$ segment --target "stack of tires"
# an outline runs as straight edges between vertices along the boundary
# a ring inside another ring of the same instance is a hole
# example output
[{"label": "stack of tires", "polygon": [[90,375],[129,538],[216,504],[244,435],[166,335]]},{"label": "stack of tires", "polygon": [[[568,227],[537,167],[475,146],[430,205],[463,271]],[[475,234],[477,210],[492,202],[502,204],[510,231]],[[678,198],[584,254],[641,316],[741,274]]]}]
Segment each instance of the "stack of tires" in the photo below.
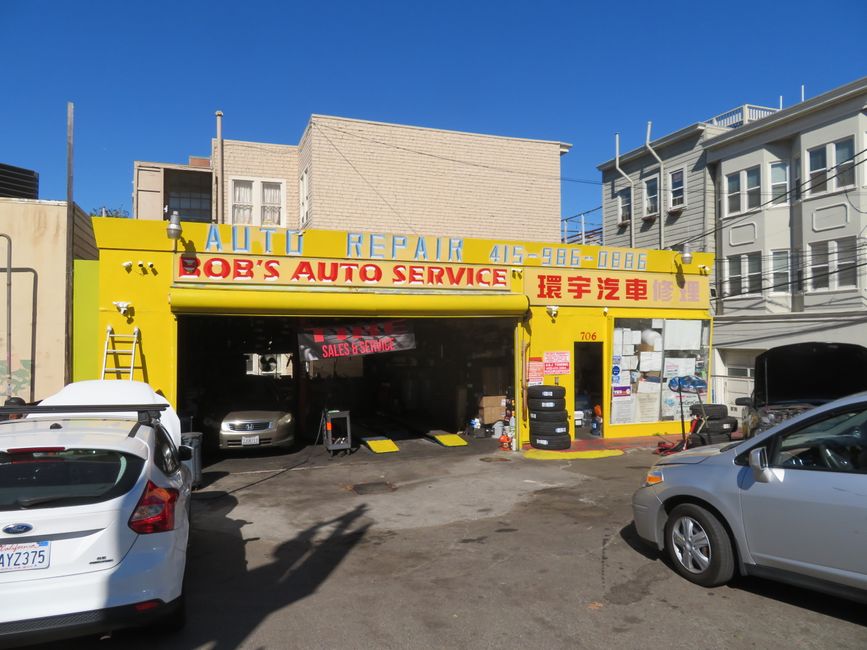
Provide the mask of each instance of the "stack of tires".
[{"label": "stack of tires", "polygon": [[540,449],[557,450],[569,449],[571,445],[569,433],[568,413],[565,407],[565,390],[562,386],[550,385],[535,385],[527,388],[528,402],[530,442],[532,447]]},{"label": "stack of tires", "polygon": [[690,414],[698,419],[692,434],[691,446],[714,444],[730,441],[733,433],[737,431],[738,423],[737,419],[728,415],[727,405],[722,404],[694,404],[690,406]]}]

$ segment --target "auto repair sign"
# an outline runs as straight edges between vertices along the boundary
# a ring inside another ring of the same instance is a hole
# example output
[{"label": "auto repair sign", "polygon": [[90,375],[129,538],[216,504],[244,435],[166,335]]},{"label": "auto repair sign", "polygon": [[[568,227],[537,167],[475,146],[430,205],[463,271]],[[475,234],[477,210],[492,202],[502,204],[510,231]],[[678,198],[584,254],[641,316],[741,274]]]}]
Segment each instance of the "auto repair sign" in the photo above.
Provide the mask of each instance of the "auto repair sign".
[{"label": "auto repair sign", "polygon": [[407,321],[402,319],[309,328],[299,333],[298,336],[301,358],[307,361],[367,355],[415,349],[415,335]]}]

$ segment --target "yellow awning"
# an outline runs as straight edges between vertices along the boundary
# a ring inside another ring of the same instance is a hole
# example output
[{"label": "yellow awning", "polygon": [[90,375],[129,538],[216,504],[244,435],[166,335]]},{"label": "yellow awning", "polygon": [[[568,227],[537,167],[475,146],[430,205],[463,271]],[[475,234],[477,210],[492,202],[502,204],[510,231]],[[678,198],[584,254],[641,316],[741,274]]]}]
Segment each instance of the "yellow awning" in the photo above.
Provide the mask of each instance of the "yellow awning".
[{"label": "yellow awning", "polygon": [[413,294],[345,292],[314,292],[207,289],[174,287],[169,291],[169,300],[173,313],[252,315],[335,316],[383,316],[387,317],[406,316],[428,317],[447,316],[464,317],[487,316],[522,316],[528,311],[529,303],[526,295],[512,294]]}]

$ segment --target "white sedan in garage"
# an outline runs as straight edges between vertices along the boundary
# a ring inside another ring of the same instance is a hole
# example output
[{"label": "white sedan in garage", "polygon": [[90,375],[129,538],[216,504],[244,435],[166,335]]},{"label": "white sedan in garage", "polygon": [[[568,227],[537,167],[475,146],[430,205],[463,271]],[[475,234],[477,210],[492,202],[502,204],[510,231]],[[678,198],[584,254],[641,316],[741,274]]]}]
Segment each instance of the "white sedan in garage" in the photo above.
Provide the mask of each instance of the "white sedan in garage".
[{"label": "white sedan in garage", "polygon": [[165,399],[144,383],[114,380],[73,383],[35,407],[24,407],[26,418],[0,422],[0,647],[109,631],[115,628],[158,624],[165,629],[181,627],[184,615],[183,584],[188,542],[191,473],[181,461],[190,458],[191,449],[179,446],[180,434],[176,415]]}]

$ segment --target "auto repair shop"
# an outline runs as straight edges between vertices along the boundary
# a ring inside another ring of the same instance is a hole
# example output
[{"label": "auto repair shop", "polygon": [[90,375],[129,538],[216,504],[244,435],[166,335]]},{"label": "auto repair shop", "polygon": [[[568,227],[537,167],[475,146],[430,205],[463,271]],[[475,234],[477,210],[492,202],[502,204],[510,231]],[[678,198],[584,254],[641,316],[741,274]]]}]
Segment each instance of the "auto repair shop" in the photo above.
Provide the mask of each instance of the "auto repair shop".
[{"label": "auto repair shop", "polygon": [[[710,340],[709,280],[712,255],[697,253],[685,261],[678,252],[395,234],[310,230],[299,232],[248,226],[184,223],[181,238],[170,241],[161,222],[100,218],[93,221],[101,260],[76,263],[75,357],[97,361],[76,364],[76,379],[111,376],[140,378],[163,392],[194,427],[207,409],[219,408],[226,394],[250,379],[274,382],[276,399],[295,415],[303,436],[317,427],[322,408],[348,410],[362,432],[394,437],[461,432],[477,416],[486,425],[506,418],[514,400],[516,448],[528,442],[527,386],[558,385],[565,391],[570,436],[589,434],[592,411],[602,414],[596,434],[618,437],[680,432],[678,397],[666,389],[668,377],[687,374],[707,378]],[[124,334],[135,338],[132,358],[107,353]]]}]

